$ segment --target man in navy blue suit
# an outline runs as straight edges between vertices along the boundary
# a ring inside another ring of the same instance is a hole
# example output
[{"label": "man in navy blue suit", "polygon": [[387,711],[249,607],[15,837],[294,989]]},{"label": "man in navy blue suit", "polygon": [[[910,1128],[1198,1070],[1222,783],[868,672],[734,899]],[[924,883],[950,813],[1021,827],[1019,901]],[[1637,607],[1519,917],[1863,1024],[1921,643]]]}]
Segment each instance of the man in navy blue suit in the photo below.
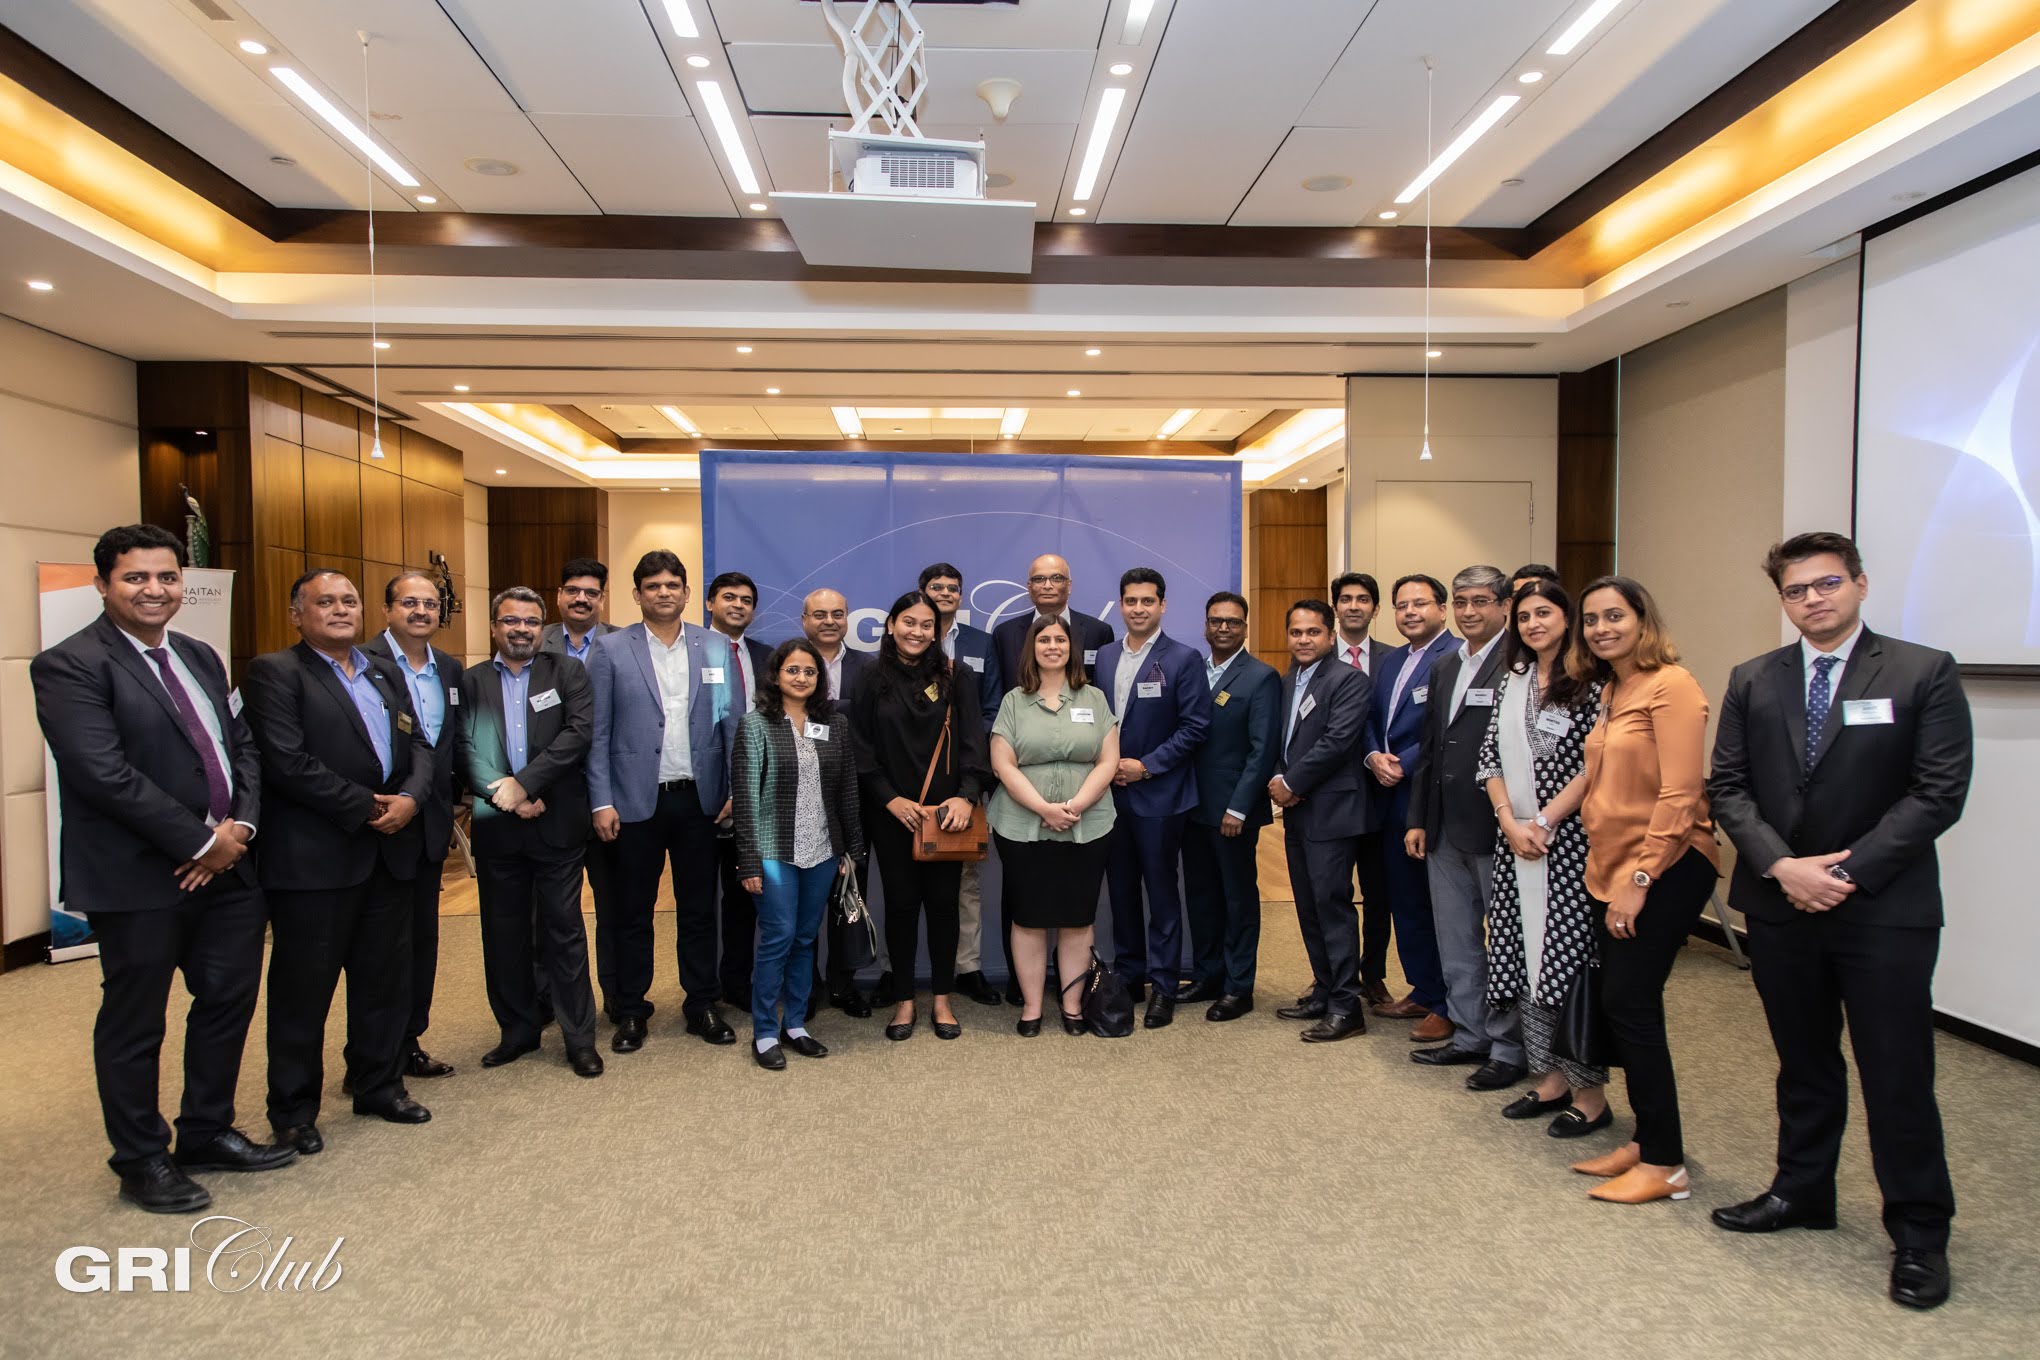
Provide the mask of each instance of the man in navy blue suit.
[{"label": "man in navy blue suit", "polygon": [[[936,607],[939,645],[952,663],[975,672],[985,726],[988,732],[997,716],[1005,688],[993,639],[989,633],[959,620],[964,581],[960,569],[945,561],[926,566],[919,575],[918,586]],[[954,989],[982,1005],[1000,1005],[1003,995],[982,972],[982,864],[976,861],[964,863],[960,894],[960,928]]]},{"label": "man in navy blue suit", "polygon": [[1407,642],[1382,658],[1373,674],[1374,704],[1368,732],[1366,766],[1373,783],[1372,797],[1379,814],[1385,884],[1393,917],[1398,954],[1412,991],[1397,1003],[1372,1007],[1378,1016],[1419,1019],[1410,1036],[1414,1042],[1437,1042],[1450,1038],[1454,1029],[1445,1015],[1446,994],[1424,863],[1410,858],[1403,848],[1411,813],[1411,782],[1422,760],[1422,735],[1428,710],[1431,667],[1460,641],[1446,629],[1446,589],[1438,579],[1416,573],[1396,580],[1391,596],[1396,626]]},{"label": "man in navy blue suit", "polygon": [[[742,890],[737,870],[736,843],[730,822],[718,825],[718,854],[721,883],[721,943],[719,972],[722,1001],[741,1010],[749,1010],[756,926],[755,906],[750,895]],[[706,610],[709,629],[726,637],[733,657],[733,706],[740,717],[755,704],[758,674],[768,662],[772,647],[745,635],[755,613],[757,594],[756,582],[742,572],[725,572],[713,578],[706,589]]]},{"label": "man in navy blue suit", "polygon": [[1235,592],[1218,592],[1205,605],[1205,636],[1210,649],[1205,678],[1211,699],[1210,729],[1193,762],[1199,801],[1189,814],[1184,843],[1184,884],[1194,960],[1193,986],[1179,1000],[1211,1002],[1205,1019],[1222,1023],[1252,1011],[1260,925],[1256,854],[1260,831],[1273,820],[1267,786],[1280,751],[1283,721],[1280,678],[1274,669],[1246,652],[1248,603]]},{"label": "man in navy blue suit", "polygon": [[1209,729],[1212,704],[1201,655],[1159,631],[1166,609],[1164,577],[1152,568],[1136,567],[1121,575],[1119,604],[1128,635],[1099,649],[1094,673],[1119,720],[1119,768],[1114,780],[1117,815],[1107,866],[1115,949],[1114,968],[1137,996],[1146,979],[1154,989],[1142,1021],[1146,1028],[1159,1028],[1172,1022],[1182,962],[1179,860],[1187,816],[1198,800],[1193,760]]}]

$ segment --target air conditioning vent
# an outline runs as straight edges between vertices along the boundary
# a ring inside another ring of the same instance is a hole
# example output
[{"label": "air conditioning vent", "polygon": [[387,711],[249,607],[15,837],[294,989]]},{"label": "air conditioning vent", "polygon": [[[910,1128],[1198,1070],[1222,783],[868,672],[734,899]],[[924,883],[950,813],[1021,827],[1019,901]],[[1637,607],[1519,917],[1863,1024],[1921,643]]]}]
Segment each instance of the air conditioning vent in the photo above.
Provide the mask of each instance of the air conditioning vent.
[{"label": "air conditioning vent", "polygon": [[891,156],[880,158],[881,172],[889,185],[896,192],[903,189],[931,189],[954,190],[956,161],[948,159]]}]

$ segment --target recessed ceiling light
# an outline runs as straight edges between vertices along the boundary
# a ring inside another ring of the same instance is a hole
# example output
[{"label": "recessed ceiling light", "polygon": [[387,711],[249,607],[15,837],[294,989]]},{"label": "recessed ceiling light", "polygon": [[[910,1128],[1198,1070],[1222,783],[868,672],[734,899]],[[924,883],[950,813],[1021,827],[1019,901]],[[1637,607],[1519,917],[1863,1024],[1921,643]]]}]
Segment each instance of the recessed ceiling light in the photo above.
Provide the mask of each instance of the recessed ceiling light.
[{"label": "recessed ceiling light", "polygon": [[748,205],[751,210],[755,212],[765,212],[769,210],[769,206],[766,202],[758,201],[753,201]]},{"label": "recessed ceiling light", "polygon": [[45,292],[53,291],[55,286],[52,282],[44,280],[28,280],[27,285],[32,291]]},{"label": "recessed ceiling light", "polygon": [[1155,0],[1129,0],[1122,27],[1121,45],[1134,46],[1141,42],[1145,29],[1154,8]]},{"label": "recessed ceiling light", "polygon": [[194,431],[195,436],[204,437],[208,435],[208,431],[201,429]]},{"label": "recessed ceiling light", "polygon": [[417,188],[421,184],[393,156],[294,69],[283,66],[270,67],[270,73],[302,102],[337,132],[406,188]]},{"label": "recessed ceiling light", "polygon": [[688,436],[698,438],[701,433],[700,429],[682,412],[676,407],[668,404],[654,406],[658,413]]},{"label": "recessed ceiling light", "polygon": [[698,69],[705,69],[711,65],[711,61],[708,57],[698,54],[686,57],[686,65]]},{"label": "recessed ceiling light", "polygon": [[439,201],[434,195],[422,194],[415,196],[415,200],[418,204],[430,206],[435,204]]},{"label": "recessed ceiling light", "polygon": [[1665,306],[1669,309],[1673,309],[1684,308],[1690,306],[1689,300],[1674,300],[1666,303]]},{"label": "recessed ceiling light", "polygon": [[[708,113],[726,160],[740,190],[747,195],[760,193],[760,185],[725,95],[719,83],[712,80],[696,81],[696,90]],[[679,0],[668,0],[671,5]]]},{"label": "recessed ceiling light", "polygon": [[1130,63],[1121,62],[1115,63],[1108,67],[1109,74],[1121,77],[1131,75],[1133,68]]},{"label": "recessed ceiling light", "polygon": [[1426,350],[1426,357],[1434,359],[1443,357],[1443,351],[1436,349]]},{"label": "recessed ceiling light", "polygon": [[1094,347],[1086,349],[1085,353],[1087,357],[1098,357],[1102,355],[1102,349]]},{"label": "recessed ceiling light", "polygon": [[740,345],[736,347],[736,353],[741,354],[749,354],[753,352],[753,347],[748,345]]},{"label": "recessed ceiling light", "polygon": [[1157,431],[1157,439],[1168,440],[1178,433],[1197,415],[1197,408],[1184,408],[1175,412]]},{"label": "recessed ceiling light", "polygon": [[464,167],[474,173],[491,177],[510,177],[520,173],[520,167],[514,163],[499,158],[487,157],[472,157],[463,162]]},{"label": "recessed ceiling light", "polygon": [[902,426],[892,426],[892,432],[904,432],[904,427]]},{"label": "recessed ceiling light", "polygon": [[699,27],[691,12],[686,0],[664,0],[664,7],[676,35],[683,38],[696,38],[700,36]]},{"label": "recessed ceiling light", "polygon": [[1087,209],[1080,206],[1069,208],[1069,212],[1071,216],[1080,217],[1086,215]]},{"label": "recessed ceiling light", "polygon": [[1109,87],[1102,92],[1091,134],[1079,170],[1071,197],[1084,202],[1091,198],[1127,94],[1125,87]]},{"label": "recessed ceiling light", "polygon": [[1416,198],[1480,138],[1521,102],[1522,96],[1502,95],[1493,100],[1394,200],[1399,204],[1408,204]]},{"label": "recessed ceiling light", "polygon": [[505,468],[498,468],[494,470],[496,475],[501,476],[507,476],[509,471]]},{"label": "recessed ceiling light", "polygon": [[668,486],[663,486],[659,488],[659,491],[664,492],[670,492],[672,488]]},{"label": "recessed ceiling light", "polygon": [[1082,395],[1081,391],[1077,389],[1068,389],[1065,395],[1070,398],[1076,398]]},{"label": "recessed ceiling light", "polygon": [[987,175],[984,182],[987,188],[1001,188],[1010,187],[1015,181],[1012,175],[999,172],[995,172]]},{"label": "recessed ceiling light", "polygon": [[264,44],[252,39],[240,40],[238,46],[243,52],[254,56],[267,55],[270,49]]},{"label": "recessed ceiling light", "polygon": [[1544,72],[1532,70],[1521,73],[1518,77],[1519,83],[1527,85],[1536,84],[1544,78]]},{"label": "recessed ceiling light", "polygon": [[1892,195],[1893,201],[1902,203],[1919,201],[1925,197],[1925,193],[1918,191],[1908,191]]},{"label": "recessed ceiling light", "polygon": [[469,392],[471,390],[469,385],[463,384],[455,384],[451,390],[461,393]]},{"label": "recessed ceiling light", "polygon": [[1301,181],[1301,187],[1310,192],[1316,193],[1335,192],[1351,187],[1353,180],[1348,176],[1327,174],[1310,177]]},{"label": "recessed ceiling light", "polygon": [[391,348],[391,342],[383,340],[376,340],[372,342],[372,347],[377,350],[387,350]]},{"label": "recessed ceiling light", "polygon": [[1501,186],[1509,188],[1521,187],[1525,182],[1521,177],[1510,177],[1501,181]]},{"label": "recessed ceiling light", "polygon": [[289,156],[277,155],[269,158],[270,163],[282,167],[294,167],[297,163],[295,159]]},{"label": "recessed ceiling light", "polygon": [[850,439],[861,439],[864,432],[858,412],[854,407],[832,407],[832,414],[843,437]]},{"label": "recessed ceiling light", "polygon": [[999,434],[1000,439],[1013,439],[1018,437],[1023,429],[1028,415],[1028,408],[1006,408],[1001,419]]},{"label": "recessed ceiling light", "polygon": [[767,395],[780,395],[781,389],[777,387],[769,387],[764,390]]},{"label": "recessed ceiling light", "polygon": [[1384,210],[1377,213],[1378,220],[1389,221],[1399,218],[1399,213],[1394,210]]}]

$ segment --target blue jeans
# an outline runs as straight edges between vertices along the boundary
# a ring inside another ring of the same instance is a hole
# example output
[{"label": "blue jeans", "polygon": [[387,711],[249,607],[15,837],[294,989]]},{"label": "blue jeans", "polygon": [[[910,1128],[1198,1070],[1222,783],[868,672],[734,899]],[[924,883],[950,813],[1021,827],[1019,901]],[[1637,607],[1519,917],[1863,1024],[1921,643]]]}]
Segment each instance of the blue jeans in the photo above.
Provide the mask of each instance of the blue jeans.
[{"label": "blue jeans", "polygon": [[803,1027],[812,986],[816,941],[839,862],[833,857],[806,870],[787,862],[766,860],[762,872],[763,893],[755,895],[759,933],[752,977],[753,1037],[759,1040],[779,1034],[781,1027],[778,1016],[782,997],[788,1025]]}]

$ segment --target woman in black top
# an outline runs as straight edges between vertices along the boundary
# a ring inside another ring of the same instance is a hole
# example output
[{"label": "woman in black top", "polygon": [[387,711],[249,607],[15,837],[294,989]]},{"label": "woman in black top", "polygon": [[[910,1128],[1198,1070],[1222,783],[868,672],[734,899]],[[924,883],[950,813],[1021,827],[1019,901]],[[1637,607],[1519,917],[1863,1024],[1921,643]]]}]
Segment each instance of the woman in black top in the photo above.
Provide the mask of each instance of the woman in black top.
[{"label": "woman in black top", "polygon": [[886,940],[893,967],[895,1013],[885,1032],[890,1040],[908,1039],[915,1025],[914,974],[923,910],[927,915],[935,1033],[953,1040],[962,1032],[950,1004],[959,932],[960,863],[922,863],[912,857],[912,841],[926,803],[949,831],[964,827],[989,778],[985,735],[975,675],[968,667],[952,667],[936,643],[937,613],[925,595],[913,590],[895,601],[888,613],[877,666],[862,681],[851,703],[851,727],[857,739],[859,775],[865,797],[864,826],[879,866],[884,892]]}]

